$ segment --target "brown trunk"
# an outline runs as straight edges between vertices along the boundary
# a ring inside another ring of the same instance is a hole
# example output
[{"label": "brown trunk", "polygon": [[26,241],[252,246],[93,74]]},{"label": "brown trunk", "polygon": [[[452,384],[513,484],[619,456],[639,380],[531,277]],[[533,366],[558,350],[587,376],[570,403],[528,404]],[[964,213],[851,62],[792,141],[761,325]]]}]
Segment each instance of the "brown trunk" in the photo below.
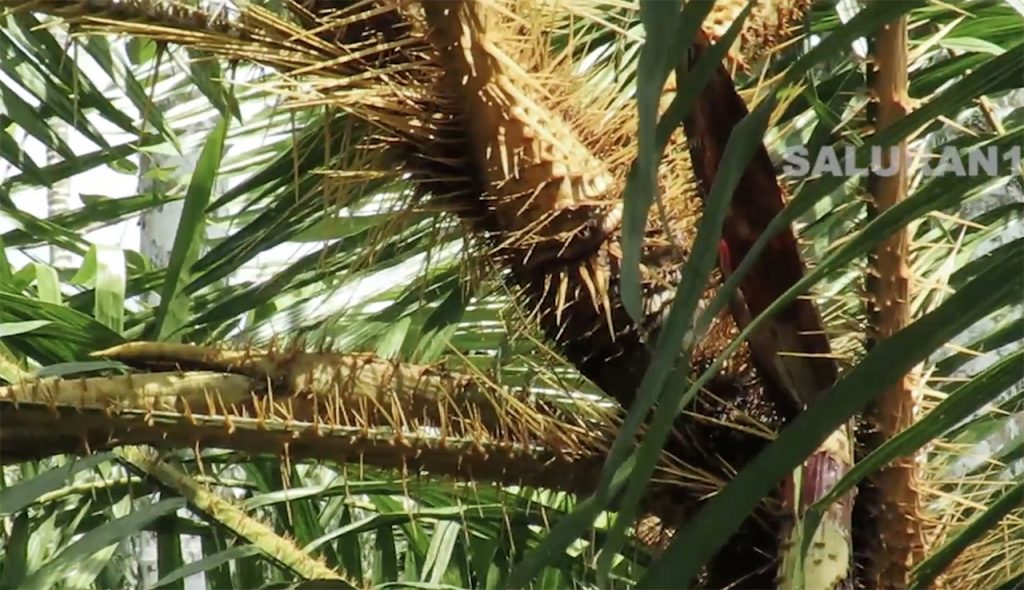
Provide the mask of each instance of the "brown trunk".
[{"label": "brown trunk", "polygon": [[[825,514],[810,543],[801,542],[802,522],[806,509],[830,491],[852,465],[851,432],[845,428],[834,433],[803,465],[799,486],[789,478],[780,493],[786,517],[776,524],[784,551],[778,582],[785,587],[800,578],[808,588],[836,589],[850,587],[853,582],[851,535],[852,493],[843,497]],[[838,371],[817,309],[809,298],[800,298],[788,305],[749,338],[755,368],[770,387],[777,404],[789,403],[804,407],[833,385]],[[722,272],[728,274],[748,257],[754,243],[786,205],[766,149],[758,148],[737,185],[723,228],[720,263]],[[719,68],[684,121],[701,197],[709,191],[725,154],[726,145],[734,128],[748,111],[723,66]],[[743,327],[804,276],[804,267],[793,231],[786,230],[773,237],[741,282],[731,302],[732,317]],[[701,34],[689,60],[692,68],[709,43]],[[729,546],[719,559],[737,559],[736,549]]]},{"label": "brown trunk", "polygon": [[[899,458],[875,474],[867,500],[878,499],[870,514],[877,519],[877,536],[867,575],[871,587],[890,590],[906,587],[910,570],[923,556],[916,474],[916,456]],[[908,260],[910,236],[908,228],[901,228],[879,245],[872,257],[868,279],[870,309],[869,314],[873,333],[869,346],[891,336],[910,323],[910,301]],[[876,132],[882,132],[907,114],[909,99],[907,92],[907,20],[903,17],[884,26],[875,40],[872,85],[876,100],[874,111]],[[872,431],[868,446],[874,447],[897,434],[912,424],[916,405],[912,390],[911,375],[906,375],[888,390],[868,409],[867,420]],[[895,168],[895,173],[888,176],[872,175],[870,181],[874,213],[879,214],[903,200],[907,193],[906,142],[893,146],[895,154],[884,148],[880,165],[886,169]]]},{"label": "brown trunk", "polygon": [[[690,149],[681,136],[675,139],[661,173],[661,206],[672,215],[669,228],[651,220],[642,249],[644,320],[637,326],[622,306],[619,287],[621,244],[619,200],[624,170],[615,175],[603,167],[599,147],[588,148],[564,121],[523,95],[532,88],[509,64],[517,61],[497,56],[486,38],[488,28],[473,3],[426,2],[428,19],[448,77],[448,92],[471,133],[466,150],[481,180],[467,195],[486,195],[480,225],[497,235],[497,253],[549,337],[579,370],[628,409],[651,360],[650,346],[661,327],[694,236],[701,205],[695,194],[666,180],[691,175],[688,153],[694,154],[697,180],[709,188],[731,131],[747,111],[723,68],[700,98],[686,126]],[[802,299],[789,306],[773,324],[772,339],[762,333],[736,355],[698,397],[695,407],[676,421],[677,436],[666,449],[706,479],[677,494],[681,518],[691,511],[701,492],[712,491],[760,451],[770,438],[800,407],[793,398],[807,399],[830,386],[835,377],[835,366],[814,304]],[[768,513],[750,519],[709,567],[703,582],[706,586],[763,588],[774,585],[779,520]],[[737,190],[723,237],[737,265],[770,220],[785,206],[766,151],[761,149]],[[803,275],[803,265],[791,230],[777,236],[743,284],[746,318],[759,312]],[[722,352],[737,333],[736,313],[722,312],[694,352],[692,370],[698,374]],[[715,273],[705,293],[705,303],[720,286],[721,273]],[[508,87],[510,79],[520,84],[521,92]],[[848,503],[839,510],[848,515]]]}]

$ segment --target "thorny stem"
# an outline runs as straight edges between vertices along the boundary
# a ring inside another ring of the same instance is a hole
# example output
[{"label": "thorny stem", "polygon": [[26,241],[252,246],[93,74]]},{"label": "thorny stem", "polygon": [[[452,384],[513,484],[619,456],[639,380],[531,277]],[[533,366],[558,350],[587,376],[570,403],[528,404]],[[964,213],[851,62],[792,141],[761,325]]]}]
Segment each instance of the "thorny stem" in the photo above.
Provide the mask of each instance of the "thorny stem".
[{"label": "thorny stem", "polygon": [[235,535],[249,542],[268,558],[281,564],[306,580],[338,580],[346,582],[353,587],[360,586],[338,573],[320,560],[308,554],[290,540],[275,533],[272,529],[252,518],[229,501],[216,495],[183,472],[160,460],[154,451],[145,447],[127,446],[114,451],[118,457],[150,478],[173,490],[189,502],[190,507],[209,517],[220,526],[229,530]]},{"label": "thorny stem", "polygon": [[[293,543],[247,515],[229,501],[217,496],[184,472],[159,459],[153,449],[142,446],[126,446],[114,450],[115,455],[149,478],[173,490],[188,501],[191,507],[214,520],[218,525],[226,528],[236,535],[250,542],[267,557],[282,564],[307,580],[318,579],[347,580],[329,567],[300,549]],[[0,351],[0,363],[9,365],[20,380],[31,379],[31,374],[21,368]],[[3,402],[8,399],[0,395]]]},{"label": "thorny stem", "polygon": [[[873,481],[878,493],[878,543],[869,574],[871,586],[885,590],[905,588],[911,568],[923,558],[923,543],[918,515],[919,501],[916,480],[916,456],[901,457],[877,472]],[[873,331],[871,345],[900,331],[910,322],[910,295],[908,263],[910,232],[905,226],[883,241],[874,252],[867,282],[869,293],[869,315]],[[872,85],[876,100],[874,121],[876,132],[882,132],[908,114],[910,101],[908,95],[907,20],[905,16],[883,26],[875,39]],[[867,413],[878,444],[894,436],[912,424],[916,408],[911,375],[906,375],[884,393]],[[878,215],[906,198],[908,185],[906,142],[902,141],[883,154],[882,167],[894,173],[887,175],[871,175],[870,182],[874,211]]]},{"label": "thorny stem", "polygon": [[[135,342],[103,353],[107,356],[149,370],[178,365],[196,370],[29,382],[0,388],[0,411],[6,427],[0,432],[4,461],[129,444],[150,444],[164,448],[190,448],[201,445],[342,461],[355,460],[374,465],[506,483],[539,485],[581,492],[594,482],[604,454],[617,428],[618,415],[611,410],[561,408],[438,368],[391,363],[363,355],[240,352],[220,351],[206,347]],[[679,477],[671,458],[665,457],[663,477]]]}]

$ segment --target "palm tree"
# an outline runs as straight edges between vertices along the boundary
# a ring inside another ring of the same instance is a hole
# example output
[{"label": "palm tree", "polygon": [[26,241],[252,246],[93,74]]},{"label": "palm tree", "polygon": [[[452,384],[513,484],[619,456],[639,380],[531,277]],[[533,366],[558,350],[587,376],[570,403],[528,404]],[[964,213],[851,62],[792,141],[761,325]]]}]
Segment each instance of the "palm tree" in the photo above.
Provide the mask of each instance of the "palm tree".
[{"label": "palm tree", "polygon": [[[202,575],[208,587],[251,587],[327,578],[346,585],[737,587],[924,587],[944,572],[951,585],[1010,588],[1024,576],[1024,545],[1010,540],[1019,528],[1020,315],[1019,144],[1022,14],[1001,3],[872,2],[850,19],[850,3],[807,9],[806,2],[724,3],[672,3],[316,2],[205,8],[127,3],[4,0],[4,156],[19,172],[4,181],[0,205],[18,227],[4,234],[0,296],[2,451],[4,463],[22,462],[5,475],[3,585],[122,586],[137,579],[123,539],[155,530],[161,588]],[[996,149],[1012,155],[995,174],[930,176],[908,162],[894,178],[777,177],[776,162],[787,147],[806,146],[811,157],[850,144],[864,163],[874,146],[902,143],[944,154]],[[98,167],[132,170],[137,155],[201,144],[190,182],[165,194],[86,199],[83,208],[48,219],[33,216],[21,205],[33,190]],[[167,266],[89,246],[83,231],[128,218],[177,200],[183,208]],[[40,245],[83,256],[82,270],[46,293],[38,265],[10,261]],[[52,146],[58,120],[75,127],[97,150],[45,166],[35,165],[29,145]],[[259,255],[292,243],[309,245],[272,273],[253,274]],[[73,27],[71,60],[52,42],[52,15]],[[153,97],[183,85],[203,95],[175,106]],[[186,564],[181,547],[185,538],[200,538],[203,558]],[[202,138],[193,129],[213,113],[220,122]],[[872,38],[873,64],[857,57],[864,36]],[[865,112],[869,85],[879,102]],[[859,414],[856,442],[847,423]]]}]

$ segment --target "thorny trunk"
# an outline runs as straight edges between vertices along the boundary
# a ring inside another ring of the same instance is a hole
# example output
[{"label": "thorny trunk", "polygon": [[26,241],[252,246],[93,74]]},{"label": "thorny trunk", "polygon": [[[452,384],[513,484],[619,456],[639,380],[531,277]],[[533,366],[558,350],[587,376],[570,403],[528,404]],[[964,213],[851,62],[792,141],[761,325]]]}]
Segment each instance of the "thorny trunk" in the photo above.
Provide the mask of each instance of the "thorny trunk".
[{"label": "thorny trunk", "polygon": [[[641,260],[644,279],[643,320],[638,326],[627,315],[620,297],[621,201],[622,177],[614,175],[596,142],[589,148],[563,119],[532,100],[529,82],[486,36],[495,34],[471,3],[426,2],[427,18],[447,77],[448,91],[468,133],[466,150],[480,182],[466,193],[487,196],[481,224],[496,235],[497,251],[548,335],[579,370],[628,409],[650,362],[650,346],[659,331],[693,238],[700,207],[691,190],[668,181],[671,176],[691,176],[687,153],[692,154],[699,196],[712,184],[730,133],[747,111],[723,67],[700,97],[685,126],[689,147],[677,137],[662,175],[662,205],[671,217],[668,228],[649,222]],[[688,490],[676,492],[679,513],[662,512],[664,523],[671,530],[698,501],[700,494],[716,487],[761,450],[775,431],[835,379],[835,366],[814,305],[803,298],[794,303],[739,351],[699,396],[695,410],[677,419],[677,434],[666,449],[698,474]],[[777,236],[742,285],[730,312],[720,314],[693,354],[692,370],[698,373],[715,360],[737,334],[737,324],[749,321],[802,276],[803,266],[791,230]],[[724,233],[723,273],[740,264],[755,240],[784,205],[767,152],[761,149],[738,187]],[[772,510],[749,520],[710,566],[702,583],[710,587],[773,587],[780,520]],[[840,452],[827,446],[810,465],[816,478],[801,508],[819,498],[850,465],[847,434],[843,432]],[[826,588],[849,582],[849,496],[828,517],[839,537],[829,540],[842,545],[822,582]],[[716,272],[705,293],[705,301],[717,291],[722,275]]]},{"label": "thorny trunk", "polygon": [[[595,484],[602,458],[615,433],[617,416],[608,409],[591,408],[586,414],[515,395],[483,381],[431,367],[402,364],[362,355],[287,352],[227,351],[191,345],[134,343],[98,353],[148,372],[129,375],[66,380],[52,379],[0,387],[0,463],[23,461],[59,453],[101,449],[128,444],[148,444],[163,448],[220,447],[255,453],[283,453],[286,458],[315,458],[502,483],[535,485],[581,493]],[[671,477],[676,468],[664,462],[662,477]]]},{"label": "thorny trunk", "polygon": [[[923,542],[920,525],[916,455],[898,459],[877,472],[865,487],[865,498],[861,508],[878,524],[868,552],[870,557],[865,583],[871,587],[889,590],[907,587],[910,569],[923,558]],[[870,321],[872,330],[869,346],[893,335],[910,323],[910,290],[908,261],[910,237],[909,228],[901,228],[881,243],[871,257],[867,282]],[[907,47],[907,19],[903,17],[894,22],[886,24],[878,34],[874,45],[874,60],[869,78],[875,93],[874,116],[875,132],[881,132],[905,117],[909,111]],[[866,412],[867,450],[876,447],[912,424],[916,407],[910,375],[906,375],[875,401]],[[882,166],[895,172],[889,176],[871,175],[872,214],[880,214],[906,198],[908,178],[906,142],[902,141],[890,149],[883,150]]]}]

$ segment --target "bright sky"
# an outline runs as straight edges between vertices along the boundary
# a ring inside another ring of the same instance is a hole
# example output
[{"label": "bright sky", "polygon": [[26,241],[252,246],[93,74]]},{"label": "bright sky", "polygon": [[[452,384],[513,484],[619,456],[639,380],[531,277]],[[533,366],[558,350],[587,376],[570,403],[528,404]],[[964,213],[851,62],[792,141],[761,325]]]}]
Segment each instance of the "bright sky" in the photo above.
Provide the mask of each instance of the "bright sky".
[{"label": "bright sky", "polygon": [[[330,293],[306,304],[302,314],[327,315],[396,285],[407,283],[422,268],[423,260],[413,260],[381,275],[366,277],[344,289],[344,294]],[[135,174],[122,173],[106,165],[69,178],[60,188],[67,196],[68,208],[75,209],[83,206],[81,195],[99,195],[109,198],[119,198],[138,194],[138,179]],[[284,265],[302,256],[323,249],[324,243],[287,242],[262,253],[230,277],[232,282],[259,279],[271,276]],[[91,243],[139,251],[143,245],[138,216],[119,223],[89,231],[84,237]],[[42,188],[19,189],[11,196],[18,209],[40,218],[48,217],[47,190]],[[51,263],[47,246],[23,250],[9,248],[5,254],[16,269],[33,262]],[[40,166],[46,165],[47,150],[44,145],[15,127],[12,131],[24,151]],[[225,160],[247,153],[258,147],[265,135],[258,132],[230,142],[226,149]],[[210,112],[205,98],[199,97],[195,102],[176,105],[168,113],[168,117],[179,120],[183,117],[199,125],[210,125],[210,121],[188,116],[199,104],[206,114]],[[133,139],[101,117],[93,116],[91,121],[109,143],[116,145]],[[99,148],[71,127],[65,126],[64,139],[76,154],[86,154]],[[168,252],[171,246],[179,212],[175,209],[167,212],[167,229],[148,236],[149,241],[162,240]],[[109,79],[84,52],[78,52],[79,65],[88,77],[98,82]],[[259,112],[271,104],[243,100],[241,104],[244,124],[258,120]],[[107,96],[116,96],[115,102],[121,109],[135,117],[142,117],[118,89],[107,90]],[[193,163],[176,155],[170,164],[180,166],[179,178],[187,179]],[[0,211],[0,234],[19,227],[16,221]],[[210,226],[208,235],[221,236],[232,232],[231,226]],[[0,178],[18,173],[5,161],[0,161]],[[21,86],[0,73],[0,81],[17,92]],[[80,257],[67,253],[62,264],[80,265]],[[196,158],[200,146],[183,146],[190,159]],[[223,191],[242,179],[236,177],[218,187]],[[274,325],[267,328],[275,332],[288,330],[286,325]],[[19,91],[21,99],[34,103],[32,95]],[[202,139],[203,133],[195,133],[195,138]],[[7,109],[0,100],[0,110]]]}]

